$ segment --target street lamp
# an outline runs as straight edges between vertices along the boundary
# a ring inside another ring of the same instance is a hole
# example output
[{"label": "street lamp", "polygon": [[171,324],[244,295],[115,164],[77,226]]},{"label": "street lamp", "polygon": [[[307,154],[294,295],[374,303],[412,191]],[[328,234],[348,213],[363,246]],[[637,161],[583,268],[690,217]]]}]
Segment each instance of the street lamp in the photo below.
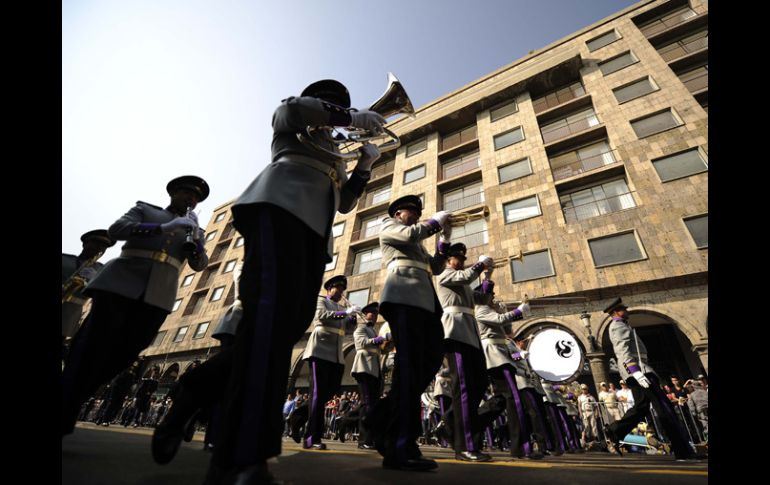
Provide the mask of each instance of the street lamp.
[{"label": "street lamp", "polygon": [[594,336],[592,335],[590,318],[592,317],[585,311],[583,311],[580,316],[582,322],[587,331],[590,349],[591,353],[596,351],[596,345]]}]

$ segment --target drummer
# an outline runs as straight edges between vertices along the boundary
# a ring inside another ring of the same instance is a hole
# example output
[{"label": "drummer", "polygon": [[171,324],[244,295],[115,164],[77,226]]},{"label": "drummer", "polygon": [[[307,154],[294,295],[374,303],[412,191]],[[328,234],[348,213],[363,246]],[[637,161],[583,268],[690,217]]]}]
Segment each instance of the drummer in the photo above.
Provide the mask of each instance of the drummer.
[{"label": "drummer", "polygon": [[513,360],[516,371],[516,384],[521,393],[524,410],[528,419],[530,433],[524,435],[530,437],[530,444],[531,450],[530,459],[541,459],[544,455],[544,451],[547,447],[546,441],[547,431],[545,416],[538,404],[538,400],[543,401],[535,388],[539,386],[539,377],[532,371],[526,358],[529,352],[525,350],[529,340],[520,334],[507,341],[507,346]]}]

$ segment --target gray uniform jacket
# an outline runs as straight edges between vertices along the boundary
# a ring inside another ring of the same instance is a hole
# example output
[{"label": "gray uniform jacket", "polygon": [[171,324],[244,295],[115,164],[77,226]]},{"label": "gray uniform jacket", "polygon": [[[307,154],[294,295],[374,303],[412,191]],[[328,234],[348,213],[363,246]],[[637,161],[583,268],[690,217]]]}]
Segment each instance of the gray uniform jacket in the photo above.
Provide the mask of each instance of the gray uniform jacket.
[{"label": "gray uniform jacket", "polygon": [[483,265],[474,266],[463,270],[457,270],[447,267],[437,278],[438,282],[437,293],[443,309],[441,320],[444,327],[444,338],[454,340],[474,347],[481,350],[481,343],[474,313],[473,295],[470,284],[479,277],[483,269]]},{"label": "gray uniform jacket", "polygon": [[541,379],[541,385],[544,391],[545,395],[546,401],[550,403],[559,404],[560,402],[559,395],[553,389],[552,384],[546,381]]},{"label": "gray uniform jacket", "polygon": [[[146,256],[127,256],[123,254],[117,258],[110,260],[89,284],[84,292],[88,295],[91,290],[101,290],[113,293],[170,311],[172,310],[179,284],[180,267]],[[189,256],[182,250],[186,237],[186,231],[178,229],[170,233],[161,233],[159,225],[177,218],[178,214],[144,202],[139,201],[132,209],[110,226],[108,233],[113,240],[127,240],[122,247],[123,251],[137,251],[151,255],[174,258],[180,266],[187,259],[189,266],[196,271],[202,271],[208,264],[208,258],[202,245],[202,237],[199,241],[199,249],[195,257]]]},{"label": "gray uniform jacket", "polygon": [[509,323],[522,318],[513,312],[499,313],[488,305],[475,305],[475,317],[477,322],[483,350],[485,356],[487,369],[491,369],[508,364],[515,365],[508,351],[505,330]]},{"label": "gray uniform jacket", "polygon": [[354,332],[354,340],[356,352],[352,366],[351,375],[357,373],[365,373],[376,377],[380,377],[380,347],[372,341],[378,335],[373,326],[369,326],[364,323],[359,323]]},{"label": "gray uniform jacket", "polygon": [[[234,226],[239,230],[239,207],[255,204],[270,204],[281,208],[294,215],[313,231],[326,240],[328,253],[327,262],[332,260],[331,226],[336,212],[347,213],[354,209],[369,177],[368,173],[365,178],[355,171],[348,180],[345,162],[306,145],[297,139],[297,133],[304,133],[307,126],[347,126],[350,122],[350,115],[336,107],[313,97],[290,97],[282,102],[273,115],[272,162],[258,175],[235,202],[232,209],[236,216]],[[321,132],[313,139],[320,145],[335,151],[334,145]]]},{"label": "gray uniform jacket", "polygon": [[[440,273],[445,265],[446,258],[438,253],[431,257],[422,245],[421,241],[439,232],[441,227],[425,223],[418,223],[411,226],[407,226],[390,217],[386,217],[379,235],[382,259],[388,269],[380,300],[380,306],[384,303],[402,304],[420,308],[432,313],[441,311],[430,275]],[[423,265],[423,269],[407,266],[395,266],[399,264],[410,264],[409,260]]]},{"label": "gray uniform jacket", "polygon": [[[534,375],[529,368],[528,362],[524,359],[514,360],[513,364],[516,370],[515,380],[518,389],[529,388],[535,388],[534,381]],[[509,353],[510,354],[521,352],[521,349],[511,340],[507,340],[506,346]]]},{"label": "gray uniform jacket", "polygon": [[313,329],[303,355],[303,360],[312,357],[344,365],[342,346],[346,328],[346,324],[349,320],[349,316],[345,312],[345,307],[324,296],[319,295],[313,324]]},{"label": "gray uniform jacket", "polygon": [[[628,379],[631,375],[627,370],[624,364],[631,362],[636,362],[641,368],[643,373],[652,373],[657,375],[652,367],[648,364],[646,347],[633,328],[628,324],[619,320],[611,322],[609,329],[609,335],[618,364],[618,370],[623,380]],[[637,342],[638,344],[639,353],[637,353]]]},{"label": "gray uniform jacket", "polygon": [[451,398],[453,389],[452,386],[452,379],[449,367],[442,364],[442,366],[437,374],[436,373],[433,395],[436,396],[446,396]]},{"label": "gray uniform jacket", "polygon": [[[62,302],[62,335],[67,336],[73,336],[82,315],[83,307],[89,297],[83,294],[83,288],[72,294],[68,301]],[[62,284],[80,268],[84,261],[79,261],[77,256],[69,254],[62,254]],[[98,271],[103,267],[103,264],[96,262],[91,267]]]}]

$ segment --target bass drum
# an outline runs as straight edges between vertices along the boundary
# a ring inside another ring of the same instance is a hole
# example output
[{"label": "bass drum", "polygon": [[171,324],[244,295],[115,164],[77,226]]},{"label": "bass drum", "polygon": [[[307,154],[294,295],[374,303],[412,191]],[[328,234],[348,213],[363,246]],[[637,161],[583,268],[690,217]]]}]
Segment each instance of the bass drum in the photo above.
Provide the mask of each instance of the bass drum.
[{"label": "bass drum", "polygon": [[546,381],[553,383],[569,383],[577,378],[584,365],[584,356],[580,346],[575,336],[569,332],[558,328],[546,328],[538,331],[534,334],[528,348],[529,353],[527,357],[529,365],[533,372]]},{"label": "bass drum", "polygon": [[[381,352],[386,353],[395,350],[395,343],[391,340],[385,340],[380,346]],[[377,336],[381,336],[387,339],[387,335],[390,331],[389,322],[384,322],[380,328]]]}]

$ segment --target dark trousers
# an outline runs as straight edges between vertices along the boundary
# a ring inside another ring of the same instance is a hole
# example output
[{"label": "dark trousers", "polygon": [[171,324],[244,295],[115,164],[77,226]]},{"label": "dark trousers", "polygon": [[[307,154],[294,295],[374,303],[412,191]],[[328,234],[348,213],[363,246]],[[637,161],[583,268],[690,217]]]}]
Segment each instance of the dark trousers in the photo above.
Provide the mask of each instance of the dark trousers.
[{"label": "dark trousers", "polygon": [[487,385],[486,367],[483,353],[480,349],[458,341],[446,339],[444,343],[448,363],[453,383],[454,420],[453,439],[455,451],[478,451],[481,446],[481,435],[484,430],[479,421],[478,412],[478,407]]},{"label": "dark trousers", "polygon": [[282,409],[285,398],[292,350],[312,321],[326,261],[326,245],[324,240],[293,215],[277,207],[265,204],[239,207],[234,210],[236,227],[245,240],[245,258],[239,286],[244,313],[236,332],[230,375],[226,387],[220,431],[215,440],[213,462],[220,467],[248,466],[280,454],[283,425]]},{"label": "dark trousers", "polygon": [[108,381],[135,361],[141,351],[151,343],[169,312],[165,310],[142,302],[104,291],[94,291],[92,297],[92,308],[82,326],[73,339],[66,359],[61,382],[62,391],[61,430],[62,435],[73,432],[79,408],[102,384]]},{"label": "dark trousers", "polygon": [[[384,302],[380,307],[382,315],[389,323],[396,349],[391,388],[387,398],[379,401],[373,414],[379,415],[378,409],[385,408],[384,425],[384,455],[387,460],[403,461],[421,456],[416,440],[421,433],[421,395],[431,381],[441,365],[444,351],[442,342],[444,333],[439,314],[415,307]],[[440,305],[434,294],[436,308],[441,309]]]},{"label": "dark trousers", "polygon": [[562,454],[567,448],[565,448],[566,442],[563,433],[561,429],[560,420],[558,413],[558,408],[556,404],[551,402],[544,403],[546,411],[546,420],[551,433],[551,445],[548,449]]},{"label": "dark trousers", "polygon": [[672,450],[677,458],[686,458],[694,455],[687,433],[676,416],[671,402],[660,387],[656,374],[648,373],[644,375],[650,380],[650,388],[642,388],[633,377],[626,378],[626,382],[631,390],[634,398],[634,405],[628,409],[622,418],[609,425],[610,430],[621,440],[650,413],[650,404],[654,408],[662,426],[671,443]]},{"label": "dark trousers", "polygon": [[530,455],[531,451],[529,441],[529,437],[531,433],[528,419],[524,408],[524,404],[521,393],[518,389],[515,379],[516,369],[511,365],[505,365],[487,370],[492,381],[495,392],[503,395],[506,400],[507,420],[510,443],[510,451],[512,456]]},{"label": "dark trousers", "polygon": [[541,454],[546,448],[546,438],[547,434],[545,416],[539,403],[542,403],[542,397],[532,388],[525,388],[521,390],[525,405],[525,409],[530,419],[532,434],[530,438],[537,443]]},{"label": "dark trousers", "polygon": [[335,394],[339,390],[345,365],[312,357],[306,361],[309,368],[310,381],[309,386],[309,408],[308,421],[306,426],[303,445],[307,447],[321,442],[325,425],[324,415],[326,404]]},{"label": "dark trousers", "polygon": [[[380,395],[381,382],[381,378],[365,373],[354,373],[353,376],[356,380],[358,384],[361,404],[360,405],[359,416],[361,420],[372,410]],[[359,443],[373,445],[371,433],[363,426],[359,424]]]}]

